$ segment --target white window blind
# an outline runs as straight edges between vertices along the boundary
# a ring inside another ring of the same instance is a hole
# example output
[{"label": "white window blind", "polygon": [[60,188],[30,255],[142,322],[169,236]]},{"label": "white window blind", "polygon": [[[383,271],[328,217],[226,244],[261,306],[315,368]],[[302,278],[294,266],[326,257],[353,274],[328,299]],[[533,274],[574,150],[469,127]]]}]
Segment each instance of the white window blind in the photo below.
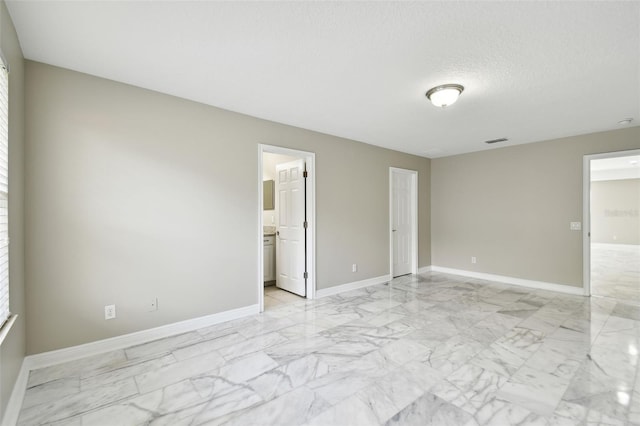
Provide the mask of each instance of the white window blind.
[{"label": "white window blind", "polygon": [[3,325],[10,316],[9,305],[9,244],[8,221],[8,67],[4,61],[0,59],[0,167],[0,325]]}]

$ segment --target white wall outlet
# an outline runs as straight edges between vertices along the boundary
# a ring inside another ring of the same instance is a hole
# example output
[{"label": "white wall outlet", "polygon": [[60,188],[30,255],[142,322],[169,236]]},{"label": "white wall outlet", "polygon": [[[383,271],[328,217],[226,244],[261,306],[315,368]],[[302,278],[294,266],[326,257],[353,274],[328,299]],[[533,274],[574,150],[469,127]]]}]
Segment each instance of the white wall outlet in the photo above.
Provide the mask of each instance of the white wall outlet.
[{"label": "white wall outlet", "polygon": [[570,222],[570,230],[573,230],[577,231],[581,230],[581,222]]},{"label": "white wall outlet", "polygon": [[106,305],[104,308],[105,320],[113,319],[116,318],[116,309],[115,305]]},{"label": "white wall outlet", "polygon": [[355,264],[352,264],[352,272],[357,272],[357,264],[353,263]]},{"label": "white wall outlet", "polygon": [[158,299],[159,298],[155,297],[150,299],[149,300],[147,304],[147,311],[149,312],[158,310]]},{"label": "white wall outlet", "polygon": [[477,262],[477,258],[474,256],[471,257],[471,262],[472,264],[476,264]]}]

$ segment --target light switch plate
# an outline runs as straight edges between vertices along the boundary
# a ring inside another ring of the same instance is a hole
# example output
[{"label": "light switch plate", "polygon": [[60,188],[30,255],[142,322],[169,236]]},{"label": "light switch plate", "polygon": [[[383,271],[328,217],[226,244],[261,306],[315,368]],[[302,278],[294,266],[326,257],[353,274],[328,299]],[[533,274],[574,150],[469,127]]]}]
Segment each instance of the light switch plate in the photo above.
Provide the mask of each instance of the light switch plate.
[{"label": "light switch plate", "polygon": [[581,222],[570,222],[570,230],[573,230],[577,231],[581,230]]},{"label": "light switch plate", "polygon": [[158,310],[158,298],[156,297],[152,298],[150,298],[147,303],[147,311],[149,312]]}]

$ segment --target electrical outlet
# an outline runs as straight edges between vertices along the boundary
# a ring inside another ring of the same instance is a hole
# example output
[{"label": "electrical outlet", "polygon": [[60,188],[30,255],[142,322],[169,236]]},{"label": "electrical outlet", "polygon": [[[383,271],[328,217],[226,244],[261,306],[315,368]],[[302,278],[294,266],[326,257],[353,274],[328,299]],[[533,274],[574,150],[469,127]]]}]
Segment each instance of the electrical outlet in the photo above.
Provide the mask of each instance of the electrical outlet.
[{"label": "electrical outlet", "polygon": [[573,230],[577,231],[581,230],[581,222],[570,222],[570,230]]},{"label": "electrical outlet", "polygon": [[105,320],[113,319],[116,318],[116,309],[115,305],[106,305],[104,308]]},{"label": "electrical outlet", "polygon": [[149,300],[147,304],[147,311],[149,312],[158,310],[158,299],[159,298],[155,297],[150,299]]},{"label": "electrical outlet", "polygon": [[354,263],[352,266],[352,272],[357,272],[357,264]]},{"label": "electrical outlet", "polygon": [[471,256],[471,262],[472,264],[476,264],[477,263],[477,259],[474,255],[472,258]]}]

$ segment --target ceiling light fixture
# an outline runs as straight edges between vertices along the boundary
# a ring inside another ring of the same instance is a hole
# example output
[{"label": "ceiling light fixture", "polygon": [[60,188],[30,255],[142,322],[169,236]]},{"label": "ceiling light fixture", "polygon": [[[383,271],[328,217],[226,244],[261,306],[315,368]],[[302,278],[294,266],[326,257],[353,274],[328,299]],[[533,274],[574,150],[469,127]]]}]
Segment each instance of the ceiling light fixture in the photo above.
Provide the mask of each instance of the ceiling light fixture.
[{"label": "ceiling light fixture", "polygon": [[633,118],[626,118],[617,122],[619,123],[617,124],[622,125],[626,125],[630,124],[633,120]]},{"label": "ceiling light fixture", "polygon": [[438,86],[431,89],[426,93],[426,97],[431,101],[434,106],[441,107],[445,107],[450,105],[456,102],[461,93],[463,92],[464,88],[462,85],[456,84],[446,84]]}]

